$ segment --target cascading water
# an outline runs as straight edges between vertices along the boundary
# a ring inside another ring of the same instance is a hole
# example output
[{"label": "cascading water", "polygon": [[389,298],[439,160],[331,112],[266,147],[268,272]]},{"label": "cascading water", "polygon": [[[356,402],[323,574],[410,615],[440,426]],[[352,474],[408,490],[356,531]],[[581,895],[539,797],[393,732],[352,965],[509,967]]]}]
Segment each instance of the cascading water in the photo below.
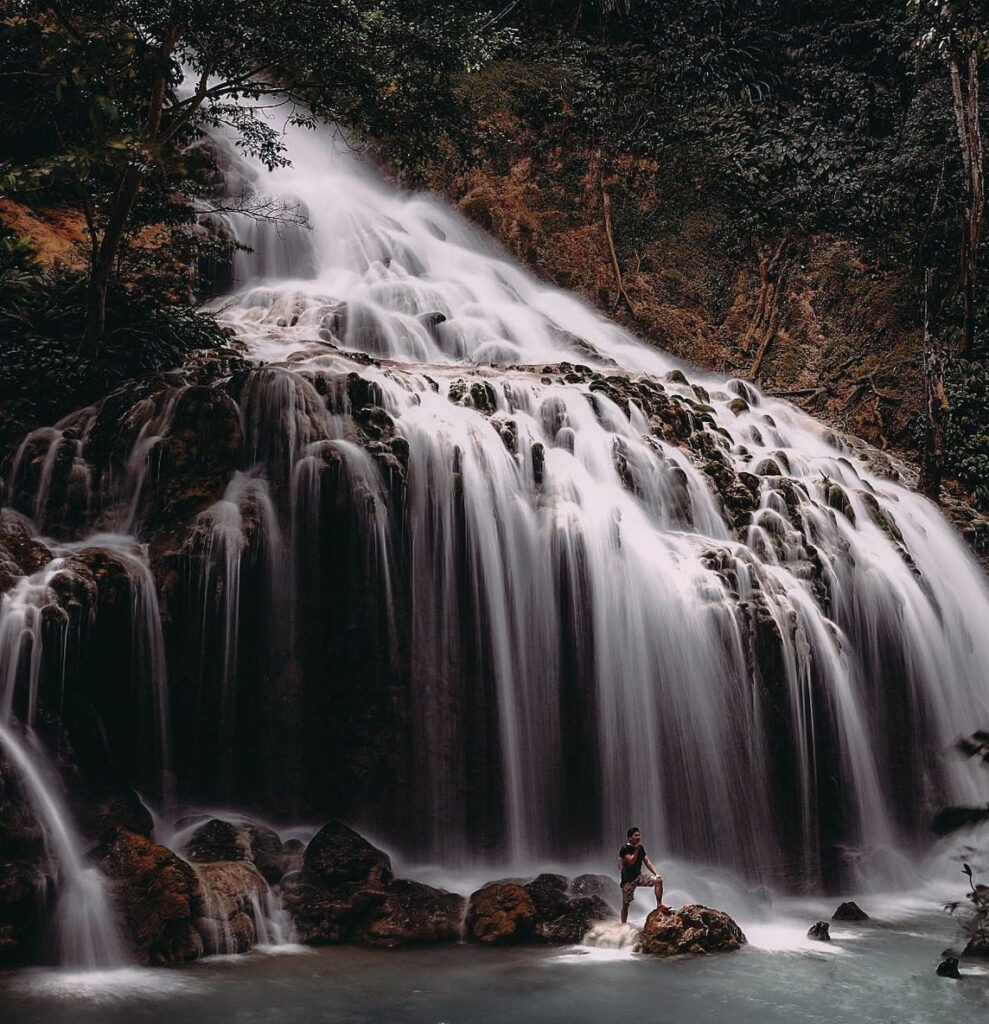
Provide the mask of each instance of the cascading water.
[{"label": "cascading water", "polygon": [[[43,832],[46,851],[57,872],[57,896],[52,941],[56,961],[65,966],[88,968],[115,966],[127,961],[105,883],[97,868],[84,862],[83,842],[74,825],[59,781],[49,765],[34,730],[41,678],[43,634],[48,627],[48,644],[65,652],[67,622],[56,623],[57,639],[50,635],[52,627],[45,622],[45,610],[51,601],[50,588],[63,566],[57,558],[35,576],[24,578],[0,599],[0,752],[14,764]],[[23,707],[15,707],[15,699],[27,699]]]},{"label": "cascading water", "polygon": [[[445,863],[571,860],[612,848],[633,820],[666,852],[728,867],[755,879],[834,884],[863,860],[889,870],[888,852],[910,848],[939,804],[972,797],[972,779],[945,755],[954,738],[989,718],[989,591],[980,570],[932,505],[899,484],[863,450],[746,383],[691,375],[568,295],[524,273],[452,211],[428,197],[401,195],[374,181],[338,141],[290,129],[291,166],[269,173],[227,153],[232,172],[310,213],[312,232],[256,225],[234,268],[238,291],[218,304],[252,366],[203,380],[192,372],[159,381],[139,394],[111,445],[105,405],[28,437],[8,474],[10,501],[56,535],[79,538],[98,528],[126,529],[151,542],[180,584],[165,573],[172,764],[179,798],[207,802],[221,798],[285,817],[348,813],[407,854]],[[228,431],[223,478],[178,499],[173,484],[194,441],[190,409]]]}]

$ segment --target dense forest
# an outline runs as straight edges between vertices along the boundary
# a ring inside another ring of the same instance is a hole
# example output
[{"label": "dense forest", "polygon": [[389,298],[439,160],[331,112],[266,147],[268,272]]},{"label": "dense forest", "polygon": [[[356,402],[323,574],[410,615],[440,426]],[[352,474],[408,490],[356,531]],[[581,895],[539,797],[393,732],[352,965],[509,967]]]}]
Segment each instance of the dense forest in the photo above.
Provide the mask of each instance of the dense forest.
[{"label": "dense forest", "polygon": [[[9,2],[2,28],[6,98],[2,111],[3,269],[4,443],[140,370],[174,363],[181,352],[217,341],[220,331],[195,303],[207,295],[231,244],[202,226],[215,198],[216,170],[202,130],[224,122],[239,134],[239,145],[275,166],[282,158],[278,136],[239,100],[284,106],[287,121],[339,123],[405,182],[439,188],[554,282],[576,289],[643,335],[697,365],[745,374],[882,446],[918,457],[927,494],[938,495],[942,476],[987,508],[989,459],[985,318],[981,78],[987,50],[986,11],[979,2],[837,3],[712,0],[686,6],[661,0],[483,4],[301,2],[283,6],[233,1],[208,5],[100,2],[59,5]],[[244,197],[244,217],[293,219],[301,214]],[[189,95],[178,88],[185,67],[200,83]],[[55,246],[46,250],[44,224],[54,225]]]}]

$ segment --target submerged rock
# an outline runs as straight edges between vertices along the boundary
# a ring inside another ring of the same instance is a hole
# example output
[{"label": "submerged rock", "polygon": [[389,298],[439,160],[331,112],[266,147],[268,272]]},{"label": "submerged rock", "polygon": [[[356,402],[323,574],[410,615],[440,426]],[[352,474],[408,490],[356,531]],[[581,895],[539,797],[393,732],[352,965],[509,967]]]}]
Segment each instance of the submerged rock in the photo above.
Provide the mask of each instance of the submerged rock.
[{"label": "submerged rock", "polygon": [[153,843],[150,839],[117,827],[108,832],[96,850],[96,857],[102,869],[112,882],[114,898],[123,918],[127,938],[138,960],[143,964],[169,966],[195,959],[204,952],[204,942],[194,923],[204,914],[203,892],[196,874],[192,867],[166,847]]},{"label": "submerged rock", "polygon": [[814,940],[825,942],[830,942],[831,938],[829,930],[829,924],[825,921],[818,921],[808,930],[807,937]]},{"label": "submerged rock", "polygon": [[962,977],[959,971],[959,961],[957,957],[951,956],[943,958],[939,963],[936,969],[936,973],[939,977],[943,977],[953,979],[961,979]]},{"label": "submerged rock", "polygon": [[725,912],[698,905],[686,905],[677,910],[654,909],[648,916],[642,930],[640,944],[640,952],[661,956],[667,956],[689,953],[693,954],[732,951],[739,949],[747,940],[736,922]]},{"label": "submerged rock", "polygon": [[869,921],[870,917],[854,901],[848,901],[840,904],[832,916],[832,920],[843,922],[862,922]]}]

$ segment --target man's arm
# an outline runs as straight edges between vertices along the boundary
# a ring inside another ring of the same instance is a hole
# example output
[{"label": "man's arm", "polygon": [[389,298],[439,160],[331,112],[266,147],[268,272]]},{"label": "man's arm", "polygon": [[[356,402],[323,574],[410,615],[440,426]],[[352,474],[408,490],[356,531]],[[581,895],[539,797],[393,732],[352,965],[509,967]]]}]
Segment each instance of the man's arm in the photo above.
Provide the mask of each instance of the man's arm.
[{"label": "man's arm", "polygon": [[648,856],[645,856],[643,861],[648,870],[654,874],[654,875],[658,875],[658,871],[656,869]]}]

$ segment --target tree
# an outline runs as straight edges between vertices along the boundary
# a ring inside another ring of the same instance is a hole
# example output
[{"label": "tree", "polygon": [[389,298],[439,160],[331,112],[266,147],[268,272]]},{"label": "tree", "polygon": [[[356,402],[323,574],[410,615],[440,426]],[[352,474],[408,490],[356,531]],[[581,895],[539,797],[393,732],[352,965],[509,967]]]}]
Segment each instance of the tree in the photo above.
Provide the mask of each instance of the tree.
[{"label": "tree", "polygon": [[962,356],[971,359],[975,345],[975,292],[979,267],[979,254],[985,207],[985,191],[981,129],[979,66],[989,55],[989,3],[985,0],[910,0],[910,7],[920,26],[919,43],[922,49],[932,52],[945,62],[950,77],[954,116],[967,191],[967,202],[959,256],[964,315]]},{"label": "tree", "polygon": [[482,15],[458,13],[457,5],[414,0],[250,0],[76,0],[69,6],[14,0],[2,25],[5,78],[51,119],[45,130],[51,146],[18,165],[15,176],[22,186],[64,188],[85,212],[90,247],[88,300],[82,343],[88,353],[96,352],[104,333],[108,292],[126,240],[142,218],[134,216],[142,202],[164,209],[199,180],[192,172],[189,145],[208,127],[225,123],[236,131],[239,145],[272,166],[284,160],[279,134],[258,114],[259,106],[284,103],[287,120],[312,125],[319,119],[333,120],[371,137],[403,132],[410,150],[429,145],[453,102],[452,75],[475,67],[487,57]]}]

